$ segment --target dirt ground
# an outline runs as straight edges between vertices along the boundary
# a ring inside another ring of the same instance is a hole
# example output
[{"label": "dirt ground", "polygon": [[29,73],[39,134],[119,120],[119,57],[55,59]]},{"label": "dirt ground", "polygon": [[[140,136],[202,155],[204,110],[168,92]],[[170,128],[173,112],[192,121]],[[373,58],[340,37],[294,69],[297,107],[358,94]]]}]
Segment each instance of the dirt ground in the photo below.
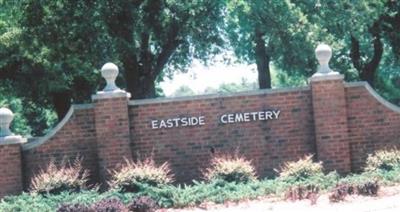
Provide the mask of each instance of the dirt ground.
[{"label": "dirt ground", "polygon": [[355,195],[346,197],[345,201],[337,203],[330,203],[327,194],[321,195],[315,205],[311,204],[310,200],[294,201],[295,202],[281,200],[276,198],[261,198],[256,200],[244,201],[237,203],[228,203],[217,205],[219,204],[205,203],[196,208],[174,209],[163,209],[158,212],[181,212],[185,211],[194,212],[208,211],[223,212],[237,212],[241,211],[252,212],[289,212],[293,211],[300,212],[365,212],[400,212],[400,186],[390,187],[383,188],[379,191],[379,195],[376,197],[368,197]]}]

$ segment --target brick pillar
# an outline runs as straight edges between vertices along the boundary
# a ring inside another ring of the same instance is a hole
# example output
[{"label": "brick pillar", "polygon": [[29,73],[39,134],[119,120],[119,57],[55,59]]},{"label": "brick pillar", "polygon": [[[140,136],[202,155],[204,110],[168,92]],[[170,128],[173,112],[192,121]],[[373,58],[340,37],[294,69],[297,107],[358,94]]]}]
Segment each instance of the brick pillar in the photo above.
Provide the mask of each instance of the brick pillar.
[{"label": "brick pillar", "polygon": [[123,158],[132,159],[130,147],[129,122],[128,115],[128,101],[130,97],[130,94],[117,88],[113,83],[118,73],[118,69],[114,64],[108,63],[102,67],[102,76],[107,80],[107,85],[105,89],[92,96],[94,104],[95,123],[97,143],[98,162],[99,168],[99,177],[101,182],[105,183],[108,178],[108,171],[114,169],[119,164],[125,160]]},{"label": "brick pillar", "polygon": [[320,63],[320,70],[310,78],[311,83],[313,110],[314,117],[317,158],[324,163],[324,166],[327,171],[336,170],[340,173],[347,173],[351,171],[350,148],[348,138],[347,112],[345,91],[343,79],[343,76],[336,72],[331,71],[329,68],[328,63],[331,56],[331,49],[325,45],[319,45],[316,50],[317,58]]},{"label": "brick pillar", "polygon": [[12,133],[9,128],[14,116],[10,110],[6,108],[0,108],[0,198],[1,198],[7,195],[12,195],[21,193],[23,188],[22,181],[22,173],[21,150],[21,144],[26,142],[26,139]]},{"label": "brick pillar", "polygon": [[9,144],[0,144],[0,198],[1,198],[7,195],[13,195],[21,193],[23,188],[22,183],[22,179],[21,148],[21,144],[17,143],[11,143]]}]

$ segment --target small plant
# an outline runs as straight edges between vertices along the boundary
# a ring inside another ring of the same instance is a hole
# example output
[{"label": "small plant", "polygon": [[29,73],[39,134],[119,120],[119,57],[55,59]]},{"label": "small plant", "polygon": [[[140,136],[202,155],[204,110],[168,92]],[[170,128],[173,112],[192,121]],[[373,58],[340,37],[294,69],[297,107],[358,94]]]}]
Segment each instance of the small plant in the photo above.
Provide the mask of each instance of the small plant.
[{"label": "small plant", "polygon": [[173,176],[168,162],[163,163],[160,167],[156,165],[153,158],[149,157],[142,161],[133,162],[126,160],[124,165],[120,168],[111,172],[112,178],[109,183],[111,187],[120,190],[124,192],[137,192],[143,184],[156,187],[160,187],[169,184],[173,182]]},{"label": "small plant", "polygon": [[33,177],[31,182],[30,191],[34,193],[45,194],[58,194],[64,191],[74,192],[78,192],[86,187],[88,180],[89,175],[87,170],[82,167],[82,158],[77,157],[73,163],[67,162],[68,161],[64,158],[58,167],[55,163],[53,158],[45,169],[41,169],[37,175]]},{"label": "small plant", "polygon": [[395,169],[400,167],[400,152],[398,149],[394,148],[395,149],[387,150],[381,150],[369,155],[367,159],[366,164],[365,171],[370,172],[376,171],[378,170],[387,171],[391,171]]},{"label": "small plant", "polygon": [[128,212],[128,210],[124,204],[118,199],[114,198],[109,198],[111,199],[106,199],[100,200],[100,201],[93,204],[91,208],[95,211],[98,212]]},{"label": "small plant", "polygon": [[291,187],[288,189],[285,195],[285,199],[287,199],[293,201],[305,199],[309,199],[311,202],[311,204],[316,204],[317,200],[319,197],[319,192],[320,190],[318,186],[314,185],[296,185],[298,186]]},{"label": "small plant", "polygon": [[203,175],[205,179],[209,182],[216,180],[220,180],[228,182],[244,183],[256,180],[256,175],[255,170],[250,161],[246,159],[242,156],[236,154],[233,156],[228,155],[214,156],[211,160],[211,167],[210,167],[203,171]]},{"label": "small plant", "polygon": [[330,202],[338,202],[343,201],[346,197],[347,195],[351,195],[355,193],[354,187],[350,185],[346,184],[339,184],[341,185],[337,185],[329,195],[329,198]]},{"label": "small plant", "polygon": [[140,196],[140,197],[133,199],[133,200],[128,206],[128,210],[132,212],[151,212],[155,211],[156,208],[157,210],[157,204],[152,198],[145,196]]},{"label": "small plant", "polygon": [[378,192],[380,187],[378,181],[370,181],[368,182],[363,183],[365,184],[361,184],[357,186],[357,190],[358,194],[362,195],[371,196],[377,196]]},{"label": "small plant", "polygon": [[74,204],[64,204],[60,205],[58,209],[57,208],[57,212],[95,212],[94,210],[87,206],[82,204],[76,203]]},{"label": "small plant", "polygon": [[322,162],[313,162],[312,159],[313,155],[309,155],[295,162],[286,162],[283,166],[279,172],[279,177],[282,179],[288,179],[292,180],[296,182],[299,181],[303,181],[308,179],[314,176],[321,175],[323,175],[323,169]]}]

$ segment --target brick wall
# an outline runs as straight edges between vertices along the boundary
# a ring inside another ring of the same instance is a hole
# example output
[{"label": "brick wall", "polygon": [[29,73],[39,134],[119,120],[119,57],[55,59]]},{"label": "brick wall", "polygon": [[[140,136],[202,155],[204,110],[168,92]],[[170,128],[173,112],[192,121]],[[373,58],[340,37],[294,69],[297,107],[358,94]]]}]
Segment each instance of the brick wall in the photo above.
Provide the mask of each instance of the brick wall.
[{"label": "brick wall", "polygon": [[[284,162],[290,160],[296,160],[306,154],[313,153],[315,148],[314,143],[314,129],[311,103],[311,91],[306,88],[295,91],[275,92],[266,92],[262,94],[215,98],[206,98],[195,100],[188,100],[159,103],[142,104],[138,101],[133,101],[129,109],[131,136],[131,146],[135,157],[144,157],[152,154],[159,163],[169,160],[178,181],[189,181],[193,179],[199,179],[200,170],[208,165],[212,148],[218,153],[232,153],[237,149],[241,153],[254,161],[258,174],[262,177],[274,174],[273,169],[278,167]],[[281,112],[279,119],[273,120],[228,124],[221,124],[218,118],[225,113],[231,113],[261,111],[278,108]],[[151,120],[200,115],[205,116],[205,125],[201,126],[184,127],[164,129],[151,129]]]},{"label": "brick wall", "polygon": [[125,97],[94,99],[95,109],[95,119],[97,142],[97,148],[99,171],[99,175],[101,182],[106,182],[108,178],[109,170],[116,168],[119,163],[123,162],[125,158],[129,160],[132,156],[129,146],[129,132],[128,109],[128,96],[121,94]]},{"label": "brick wall", "polygon": [[340,173],[349,173],[351,170],[349,146],[348,134],[347,117],[346,96],[344,87],[343,78],[341,75],[337,75],[335,79],[327,80],[323,78],[320,82],[317,77],[312,78],[311,81],[315,130],[316,154],[318,159],[324,163],[324,168],[328,171],[336,170]]},{"label": "brick wall", "polygon": [[351,157],[352,167],[354,171],[360,171],[364,166],[367,155],[377,150],[395,146],[400,147],[400,108],[392,105],[378,96],[372,96],[376,94],[366,83],[353,83],[347,85],[346,94],[348,117],[348,126]]},{"label": "brick wall", "polygon": [[0,198],[6,195],[17,194],[22,191],[22,180],[21,157],[21,149],[20,151],[21,145],[19,144],[7,144],[5,145],[0,145]]},{"label": "brick wall", "polygon": [[[347,84],[340,80],[329,79],[325,81],[311,82],[311,86],[303,88],[256,91],[229,95],[212,95],[190,98],[136,100],[128,102],[126,96],[101,99],[94,99],[94,104],[73,106],[65,118],[46,136],[24,144],[10,144],[0,145],[0,196],[21,192],[21,178],[26,190],[32,177],[41,167],[45,167],[53,157],[59,163],[64,157],[72,159],[79,155],[84,156],[84,167],[91,171],[92,182],[105,182],[105,171],[116,166],[124,157],[143,158],[152,154],[158,163],[170,162],[178,182],[188,182],[194,179],[199,179],[201,170],[207,166],[212,154],[239,152],[253,161],[258,173],[262,177],[273,175],[275,169],[287,161],[296,160],[307,154],[316,154],[319,159],[324,161],[329,169],[358,171],[363,167],[367,155],[382,148],[396,146],[400,148],[400,108],[392,105],[381,98],[365,83],[353,83]],[[280,118],[272,120],[224,124],[218,119],[222,114],[264,111],[265,110],[280,110]],[[158,129],[152,129],[151,121],[186,116],[204,116],[206,124],[199,126]]]},{"label": "brick wall", "polygon": [[23,153],[24,187],[27,189],[30,183],[32,176],[41,168],[46,167],[50,160],[54,159],[56,163],[61,162],[63,158],[70,159],[75,159],[78,155],[83,157],[83,163],[84,167],[90,170],[93,181],[97,181],[98,172],[97,166],[96,139],[94,119],[94,108],[86,108],[84,109],[76,109],[72,111],[73,113],[70,118],[66,117],[67,121],[56,133],[56,134],[38,146],[33,146],[25,145]]}]

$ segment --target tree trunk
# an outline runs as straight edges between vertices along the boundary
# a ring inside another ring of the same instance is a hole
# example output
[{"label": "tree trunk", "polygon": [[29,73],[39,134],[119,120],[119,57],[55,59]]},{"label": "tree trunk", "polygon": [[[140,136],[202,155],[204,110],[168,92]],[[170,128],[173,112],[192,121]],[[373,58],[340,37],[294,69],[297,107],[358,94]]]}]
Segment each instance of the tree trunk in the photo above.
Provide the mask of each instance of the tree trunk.
[{"label": "tree trunk", "polygon": [[263,38],[263,34],[256,30],[255,37],[255,41],[256,45],[255,50],[255,57],[257,66],[258,74],[259,87],[260,89],[271,88],[271,75],[269,65],[270,61],[270,57],[267,52],[265,44],[265,40]]},{"label": "tree trunk", "polygon": [[358,40],[353,36],[351,36],[351,48],[350,57],[354,66],[358,72],[361,80],[366,81],[374,88],[375,82],[375,76],[379,66],[383,53],[383,44],[381,40],[380,31],[379,26],[377,21],[371,28],[369,32],[373,35],[372,46],[373,44],[374,53],[372,58],[368,63],[363,62],[361,58],[360,45]]},{"label": "tree trunk", "polygon": [[52,93],[52,97],[53,105],[57,114],[58,119],[59,121],[62,120],[67,113],[71,105],[71,95],[70,91],[60,91],[58,92],[54,92]]}]

